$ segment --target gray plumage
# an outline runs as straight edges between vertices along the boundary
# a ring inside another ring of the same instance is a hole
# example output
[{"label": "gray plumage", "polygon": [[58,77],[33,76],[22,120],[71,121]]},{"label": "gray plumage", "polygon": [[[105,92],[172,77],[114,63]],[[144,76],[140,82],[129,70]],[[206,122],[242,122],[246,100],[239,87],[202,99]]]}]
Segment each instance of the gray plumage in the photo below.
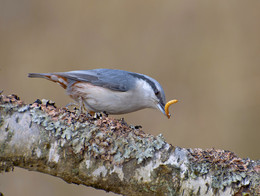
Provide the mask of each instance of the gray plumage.
[{"label": "gray plumage", "polygon": [[73,81],[77,81],[88,82],[94,85],[106,88],[117,91],[125,92],[133,88],[135,83],[132,75],[128,74],[130,72],[122,71],[124,70],[103,69],[96,69],[92,70],[82,70],[66,72],[63,72],[53,73],[62,76]]}]

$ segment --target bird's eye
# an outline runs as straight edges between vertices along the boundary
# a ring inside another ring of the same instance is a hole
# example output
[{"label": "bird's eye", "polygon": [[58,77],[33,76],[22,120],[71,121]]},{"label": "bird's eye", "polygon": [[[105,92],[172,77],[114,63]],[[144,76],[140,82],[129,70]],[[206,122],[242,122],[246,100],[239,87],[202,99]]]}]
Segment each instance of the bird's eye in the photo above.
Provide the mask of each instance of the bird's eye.
[{"label": "bird's eye", "polygon": [[158,91],[156,91],[155,94],[157,96],[161,93]]}]

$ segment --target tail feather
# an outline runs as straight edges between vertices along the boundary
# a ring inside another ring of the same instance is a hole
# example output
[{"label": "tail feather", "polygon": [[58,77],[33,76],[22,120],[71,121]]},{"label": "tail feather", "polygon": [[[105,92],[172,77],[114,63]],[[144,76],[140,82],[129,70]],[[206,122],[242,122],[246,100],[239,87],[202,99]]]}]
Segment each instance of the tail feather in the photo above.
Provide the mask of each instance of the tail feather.
[{"label": "tail feather", "polygon": [[49,74],[39,73],[30,73],[29,72],[28,77],[33,78],[47,78],[45,77]]},{"label": "tail feather", "polygon": [[29,72],[28,77],[33,78],[42,78],[47,79],[53,82],[55,82],[59,84],[65,89],[67,88],[68,82],[67,78],[63,77],[59,75],[57,75],[54,73],[30,73]]}]

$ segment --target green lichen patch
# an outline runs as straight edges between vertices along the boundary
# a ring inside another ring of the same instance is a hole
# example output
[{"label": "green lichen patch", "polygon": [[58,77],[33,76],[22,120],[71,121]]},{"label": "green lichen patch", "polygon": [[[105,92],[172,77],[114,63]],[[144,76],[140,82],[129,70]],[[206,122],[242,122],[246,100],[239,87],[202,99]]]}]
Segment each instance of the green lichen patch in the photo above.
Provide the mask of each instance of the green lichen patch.
[{"label": "green lichen patch", "polygon": [[[211,149],[204,150],[200,149],[195,149],[191,154],[190,161],[191,167],[188,175],[189,175],[195,179],[200,176],[206,175],[211,172],[212,174],[211,182],[211,186],[216,194],[219,191],[224,191],[226,187],[232,186],[234,188],[241,189],[241,187],[247,186],[253,181],[259,181],[253,184],[259,184],[260,179],[258,174],[252,174],[253,170],[253,165],[252,167],[253,162],[249,159],[242,159],[237,156],[232,152],[228,151]],[[248,173],[252,173],[249,176]]]},{"label": "green lichen patch", "polygon": [[164,138],[160,135],[156,137],[146,134],[139,130],[132,129],[121,120],[117,120],[108,118],[102,118],[104,119],[99,119],[94,123],[99,127],[94,132],[90,131],[92,134],[91,139],[86,138],[86,151],[90,153],[94,156],[103,158],[117,164],[123,163],[123,162],[132,158],[136,158],[139,165],[143,160],[153,156],[155,151],[163,147],[165,143]]},{"label": "green lichen patch", "polygon": [[31,105],[31,113],[33,122],[42,126],[48,131],[49,131],[57,138],[65,139],[70,146],[72,146],[74,153],[86,153],[93,157],[102,159],[116,164],[120,164],[135,157],[138,164],[144,161],[145,159],[150,158],[154,155],[154,152],[160,149],[166,144],[165,140],[161,134],[155,137],[151,135],[147,134],[142,131],[140,126],[130,126],[122,119],[117,120],[110,118],[105,115],[99,114],[92,116],[88,114],[81,114],[79,115],[76,109],[70,111],[64,108],[59,109],[51,102],[52,104],[46,100],[39,100]]}]

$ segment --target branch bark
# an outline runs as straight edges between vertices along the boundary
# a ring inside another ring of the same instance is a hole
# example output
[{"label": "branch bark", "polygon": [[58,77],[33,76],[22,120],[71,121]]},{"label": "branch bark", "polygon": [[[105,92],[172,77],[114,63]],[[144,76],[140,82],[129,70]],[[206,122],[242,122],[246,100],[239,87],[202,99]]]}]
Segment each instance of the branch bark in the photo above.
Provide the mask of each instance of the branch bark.
[{"label": "branch bark", "polygon": [[49,100],[38,100],[32,104],[26,105],[15,95],[6,96],[0,94],[0,172],[7,172],[19,167],[52,175],[60,178],[69,183],[80,184],[125,195],[247,195],[260,195],[260,161],[239,158],[233,153],[229,151],[210,149],[206,150],[196,149],[187,149],[176,147],[166,143],[162,135],[154,136],[144,133],[139,126],[130,126],[122,119],[118,120],[100,115],[91,116],[89,115],[77,114],[77,110],[69,111],[64,108],[59,109]]}]

